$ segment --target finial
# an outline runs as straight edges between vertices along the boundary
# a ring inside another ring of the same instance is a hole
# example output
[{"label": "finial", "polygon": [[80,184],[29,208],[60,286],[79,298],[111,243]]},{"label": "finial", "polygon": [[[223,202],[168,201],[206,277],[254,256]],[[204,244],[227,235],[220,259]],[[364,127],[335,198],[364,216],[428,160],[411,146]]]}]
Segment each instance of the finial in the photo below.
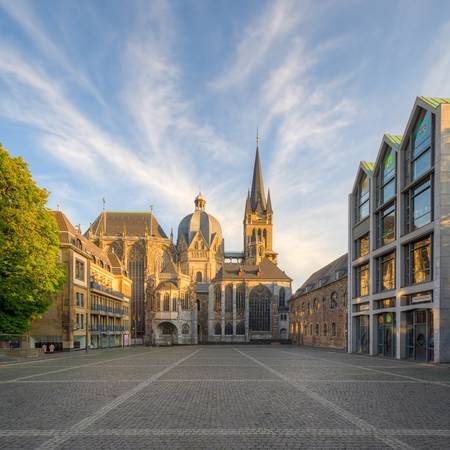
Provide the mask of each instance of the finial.
[{"label": "finial", "polygon": [[257,127],[256,140],[256,146],[259,147],[260,140],[259,131],[259,127]]},{"label": "finial", "polygon": [[104,212],[106,208],[106,200],[104,196],[102,199],[103,208],[102,206],[102,208]]}]

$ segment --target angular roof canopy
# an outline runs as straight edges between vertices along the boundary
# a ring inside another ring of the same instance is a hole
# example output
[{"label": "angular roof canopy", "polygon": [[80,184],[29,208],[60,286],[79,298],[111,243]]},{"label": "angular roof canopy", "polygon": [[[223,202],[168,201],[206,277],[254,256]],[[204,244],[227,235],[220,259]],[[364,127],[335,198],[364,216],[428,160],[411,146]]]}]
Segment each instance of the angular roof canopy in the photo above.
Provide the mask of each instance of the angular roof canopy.
[{"label": "angular roof canopy", "polygon": [[126,236],[144,237],[146,233],[162,238],[167,238],[167,236],[157,221],[153,213],[147,212],[110,211],[104,211],[96,218],[92,225],[92,230],[95,235],[99,235],[100,231],[106,236],[114,236],[121,235],[125,230]]},{"label": "angular roof canopy", "polygon": [[[259,266],[257,265],[230,263],[225,263],[216,275],[215,279],[218,280],[241,279],[251,279],[274,280],[292,281],[290,277],[276,265],[266,258],[264,258]],[[258,276],[258,271],[260,272]]]},{"label": "angular roof canopy", "polygon": [[446,103],[450,103],[450,98],[439,98],[431,97],[419,96],[418,98],[420,99],[434,108],[436,108],[440,106],[441,104]]}]

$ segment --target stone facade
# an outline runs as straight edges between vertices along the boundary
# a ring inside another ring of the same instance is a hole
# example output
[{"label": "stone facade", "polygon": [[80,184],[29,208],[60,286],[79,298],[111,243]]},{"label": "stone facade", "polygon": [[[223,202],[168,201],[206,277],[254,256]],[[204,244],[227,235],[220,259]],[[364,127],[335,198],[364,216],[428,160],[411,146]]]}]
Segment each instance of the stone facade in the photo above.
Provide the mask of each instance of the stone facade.
[{"label": "stone facade", "polygon": [[90,227],[86,236],[104,250],[114,253],[128,270],[129,275],[133,282],[132,305],[132,331],[136,342],[158,345],[282,340],[288,337],[288,317],[287,300],[291,294],[291,280],[277,265],[277,256],[272,247],[272,218],[273,214],[270,193],[265,197],[260,157],[257,147],[254,166],[252,188],[248,195],[243,219],[244,243],[243,251],[233,253],[231,258],[225,251],[222,230],[219,221],[206,211],[206,200],[201,193],[195,198],[195,210],[180,221],[176,245],[173,241],[173,234],[168,239],[152,213],[102,212]]},{"label": "stone facade", "polygon": [[124,269],[114,254],[109,254],[82,236],[79,227],[75,228],[61,211],[54,211],[54,216],[59,227],[60,241],[59,261],[66,269],[66,281],[60,293],[55,296],[51,307],[42,317],[33,321],[30,333],[31,346],[54,345],[57,350],[67,350],[91,347],[112,347],[130,345],[130,300],[132,283]]},{"label": "stone facade", "polygon": [[290,336],[294,344],[345,349],[347,337],[347,277],[346,273],[347,255],[343,255],[342,257],[314,273],[289,300],[290,328]]}]

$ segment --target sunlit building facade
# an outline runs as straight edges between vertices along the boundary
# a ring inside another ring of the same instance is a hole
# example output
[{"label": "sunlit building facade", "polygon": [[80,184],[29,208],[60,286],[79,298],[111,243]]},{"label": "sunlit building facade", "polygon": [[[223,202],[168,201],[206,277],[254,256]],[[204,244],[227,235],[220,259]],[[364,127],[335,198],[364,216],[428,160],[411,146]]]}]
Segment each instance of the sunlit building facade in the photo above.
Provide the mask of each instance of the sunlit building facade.
[{"label": "sunlit building facade", "polygon": [[349,238],[348,289],[350,301],[348,311],[349,351],[400,359],[443,362],[450,360],[450,99],[417,97],[403,136],[384,134],[375,163],[361,162],[349,200]]}]

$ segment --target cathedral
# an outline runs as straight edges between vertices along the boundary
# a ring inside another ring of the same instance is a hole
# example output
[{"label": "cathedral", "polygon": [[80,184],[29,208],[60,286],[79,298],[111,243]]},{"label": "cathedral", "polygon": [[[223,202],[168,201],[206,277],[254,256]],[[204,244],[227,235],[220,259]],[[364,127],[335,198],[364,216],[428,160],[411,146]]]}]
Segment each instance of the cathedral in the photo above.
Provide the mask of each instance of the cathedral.
[{"label": "cathedral", "polygon": [[176,243],[172,232],[168,238],[152,212],[103,211],[89,227],[86,237],[107,252],[112,253],[121,261],[133,283],[131,301],[131,335],[133,342],[154,345],[266,342],[287,340],[289,325],[287,301],[291,295],[291,279],[277,266],[277,255],[272,246],[273,235],[272,228],[273,211],[270,193],[265,194],[259,150],[257,145],[251,189],[246,198],[243,220],[243,251],[226,253],[220,221],[207,212],[205,197],[199,192],[194,201],[195,207],[193,212],[182,219],[179,225]]}]

